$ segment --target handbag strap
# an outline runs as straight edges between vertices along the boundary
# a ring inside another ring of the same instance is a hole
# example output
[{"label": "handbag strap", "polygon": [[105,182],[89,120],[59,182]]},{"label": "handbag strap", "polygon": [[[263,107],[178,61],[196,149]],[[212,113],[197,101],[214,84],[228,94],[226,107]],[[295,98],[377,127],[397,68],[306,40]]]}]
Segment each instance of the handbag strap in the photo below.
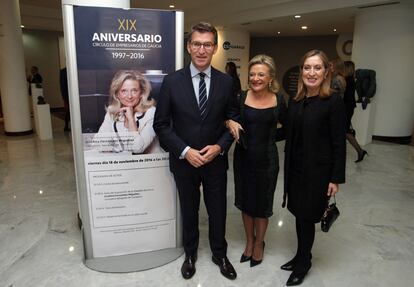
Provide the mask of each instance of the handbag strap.
[{"label": "handbag strap", "polygon": [[[331,196],[330,196],[327,201],[327,206],[329,206],[331,198],[333,197]],[[333,198],[333,202],[336,206],[336,198],[334,194]]]}]

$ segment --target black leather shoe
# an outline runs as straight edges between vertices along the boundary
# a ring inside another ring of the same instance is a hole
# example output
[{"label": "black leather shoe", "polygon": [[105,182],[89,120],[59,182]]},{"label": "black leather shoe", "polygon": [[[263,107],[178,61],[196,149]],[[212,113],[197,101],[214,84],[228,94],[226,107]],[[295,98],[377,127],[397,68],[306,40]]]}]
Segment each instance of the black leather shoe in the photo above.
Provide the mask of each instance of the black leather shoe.
[{"label": "black leather shoe", "polygon": [[362,151],[360,155],[359,153],[357,160],[354,162],[356,163],[360,162],[364,159],[365,155],[368,155],[367,151],[363,150]]},{"label": "black leather shoe", "polygon": [[294,270],[295,262],[295,258],[293,258],[293,259],[284,264],[280,267],[283,270],[288,271],[292,271]]},{"label": "black leather shoe", "polygon": [[294,286],[299,285],[303,282],[305,277],[312,266],[312,264],[310,261],[306,264],[306,268],[305,266],[297,266],[301,264],[297,263],[294,263],[294,270],[291,274],[286,284],[288,286]]},{"label": "black leather shoe", "polygon": [[306,275],[306,273],[298,273],[292,272],[292,273],[288,279],[286,286],[294,286],[299,285],[303,282]]},{"label": "black leather shoe", "polygon": [[219,266],[221,274],[225,277],[231,280],[232,280],[236,279],[237,275],[237,274],[234,268],[230,262],[229,261],[227,257],[219,258],[214,257],[216,256],[212,256],[212,260],[215,264]]},{"label": "black leather shoe", "polygon": [[197,261],[197,257],[195,256],[187,256],[184,261],[181,268],[181,272],[184,279],[190,279],[195,273],[196,272],[195,263]]},{"label": "black leather shoe", "polygon": [[[251,257],[250,263],[250,267],[253,267],[258,265],[262,263],[263,259],[263,257],[262,258],[261,260],[256,260],[252,258],[254,257]],[[263,240],[263,254],[262,256],[264,256],[264,253],[265,243]]]},{"label": "black leather shoe", "polygon": [[247,256],[243,254],[242,254],[240,259],[240,263],[244,263],[245,262],[250,261],[252,256]]}]

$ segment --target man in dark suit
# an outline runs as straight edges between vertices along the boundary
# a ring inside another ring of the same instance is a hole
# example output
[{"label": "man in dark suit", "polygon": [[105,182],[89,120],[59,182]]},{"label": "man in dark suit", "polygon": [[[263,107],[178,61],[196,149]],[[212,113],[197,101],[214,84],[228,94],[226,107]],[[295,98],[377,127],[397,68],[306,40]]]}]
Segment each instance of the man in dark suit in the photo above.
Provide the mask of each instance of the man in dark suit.
[{"label": "man in dark suit", "polygon": [[187,50],[191,56],[191,64],[183,69],[177,71],[165,77],[161,89],[153,126],[159,138],[161,144],[170,154],[170,169],[174,176],[179,195],[183,222],[183,242],[185,253],[185,260],[181,269],[182,276],[187,280],[195,274],[195,265],[199,240],[198,215],[200,200],[200,185],[202,185],[205,204],[209,217],[209,240],[212,253],[212,261],[219,266],[222,274],[229,279],[235,279],[237,274],[226,255],[227,245],[225,238],[227,168],[228,170],[227,152],[233,140],[224,125],[225,120],[233,116],[232,103],[233,99],[232,95],[233,89],[231,77],[211,67],[211,60],[217,49],[217,30],[208,23],[199,23],[192,28],[187,45]]}]

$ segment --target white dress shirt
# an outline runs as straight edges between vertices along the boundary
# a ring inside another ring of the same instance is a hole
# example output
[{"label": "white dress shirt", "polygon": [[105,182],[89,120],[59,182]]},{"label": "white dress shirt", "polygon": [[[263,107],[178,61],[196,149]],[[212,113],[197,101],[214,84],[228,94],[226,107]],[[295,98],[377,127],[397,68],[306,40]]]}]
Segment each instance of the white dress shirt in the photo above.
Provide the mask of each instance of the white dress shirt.
[{"label": "white dress shirt", "polygon": [[[202,71],[200,71],[194,66],[192,62],[191,61],[190,67],[190,71],[192,79],[193,86],[196,97],[197,103],[199,103],[199,87],[200,77],[199,73],[202,72],[205,74],[204,80],[205,80],[207,99],[208,99],[210,89],[211,77],[211,65],[206,69]],[[180,156],[180,159],[184,159],[187,152],[190,148],[188,145],[183,151]]]}]

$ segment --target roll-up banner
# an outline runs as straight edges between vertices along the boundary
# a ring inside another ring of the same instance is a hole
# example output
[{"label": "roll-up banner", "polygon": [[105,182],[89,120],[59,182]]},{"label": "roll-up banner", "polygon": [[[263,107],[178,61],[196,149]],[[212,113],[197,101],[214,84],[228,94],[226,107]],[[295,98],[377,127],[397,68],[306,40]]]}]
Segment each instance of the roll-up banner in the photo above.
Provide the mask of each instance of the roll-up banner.
[{"label": "roll-up banner", "polygon": [[182,254],[181,239],[181,223],[175,184],[169,169],[169,154],[162,149],[152,126],[159,90],[164,76],[182,67],[183,24],[183,12],[63,5],[65,29],[65,37],[70,94],[73,138],[78,192],[82,222],[82,232],[85,251],[85,264],[92,269],[110,272],[124,272],[147,269],[167,263]]}]

